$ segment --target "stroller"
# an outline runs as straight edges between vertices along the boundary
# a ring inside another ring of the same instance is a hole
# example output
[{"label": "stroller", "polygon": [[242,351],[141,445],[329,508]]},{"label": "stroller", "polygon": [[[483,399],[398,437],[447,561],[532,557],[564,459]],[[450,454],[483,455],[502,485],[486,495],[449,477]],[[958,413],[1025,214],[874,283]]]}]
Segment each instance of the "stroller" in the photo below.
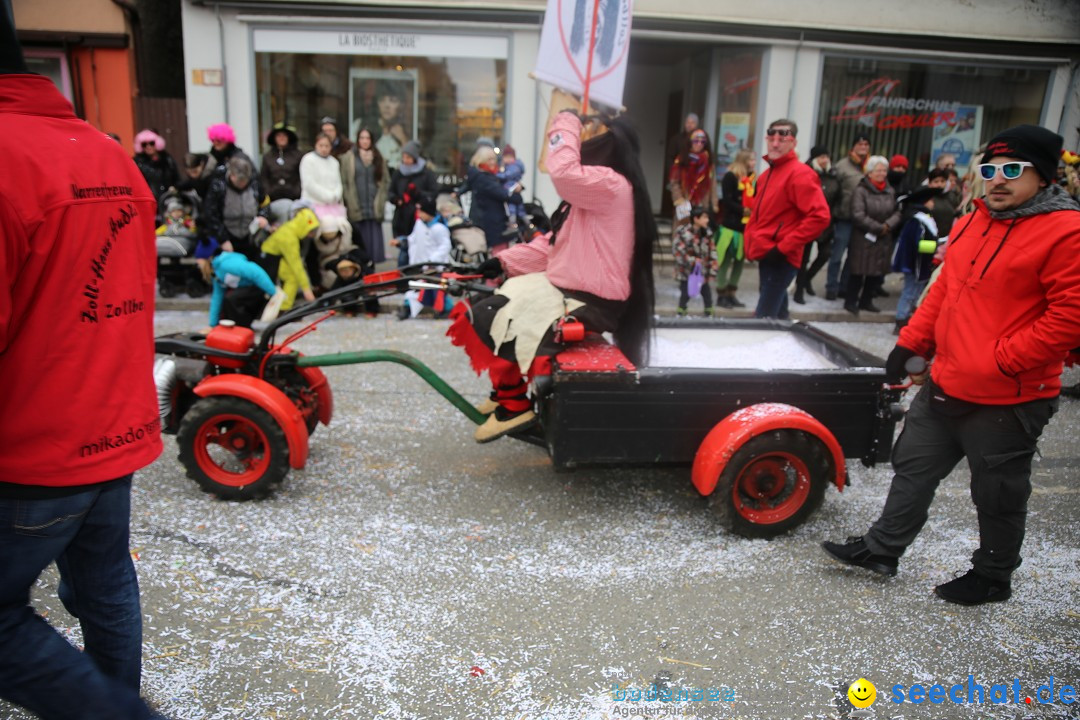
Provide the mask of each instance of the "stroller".
[{"label": "stroller", "polygon": [[[192,191],[169,190],[160,198],[159,211],[165,222],[158,230],[156,241],[158,291],[161,297],[170,298],[183,291],[193,298],[201,297],[209,292],[210,288],[204,280],[194,257],[198,234],[194,222],[197,218],[199,204],[197,195]],[[183,211],[182,219],[174,219],[169,212],[178,209]]]},{"label": "stroller", "polygon": [[456,263],[469,264],[481,263],[489,257],[488,248],[485,234],[483,230],[475,225],[468,219],[466,211],[457,200],[447,193],[438,195],[437,204],[439,212],[444,218],[449,229],[452,243],[450,254],[451,259]]},{"label": "stroller", "polygon": [[482,229],[474,225],[467,219],[463,217],[453,217],[448,220],[452,245],[450,253],[451,259],[455,262],[466,264],[476,264],[481,263],[489,257],[488,248],[485,234]]}]

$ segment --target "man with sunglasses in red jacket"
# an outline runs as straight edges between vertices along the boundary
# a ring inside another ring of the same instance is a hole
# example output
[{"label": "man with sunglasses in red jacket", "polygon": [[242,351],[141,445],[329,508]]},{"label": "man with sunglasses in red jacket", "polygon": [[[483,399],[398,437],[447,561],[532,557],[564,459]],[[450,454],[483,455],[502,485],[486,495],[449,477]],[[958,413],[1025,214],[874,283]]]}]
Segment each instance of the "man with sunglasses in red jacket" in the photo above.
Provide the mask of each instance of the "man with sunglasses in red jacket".
[{"label": "man with sunglasses in red jacket", "polygon": [[[26,72],[7,2],[0,2],[0,156],[5,160],[0,179],[0,461],[0,697],[47,719],[72,718],[104,720],[158,718],[140,699],[142,621],[137,578],[129,547],[131,473],[153,461],[162,450],[156,394],[152,377],[156,202],[142,175],[116,142],[75,116],[73,109],[48,78]],[[33,611],[29,591],[45,568],[54,561],[59,569],[59,595],[66,609],[80,621],[84,651],[79,651]]]},{"label": "man with sunglasses in red jacket", "polygon": [[746,257],[758,262],[760,283],[759,299],[755,312],[756,318],[789,318],[787,289],[798,273],[805,246],[816,239],[829,224],[831,216],[816,172],[799,160],[795,152],[797,127],[793,120],[781,119],[771,123],[766,133],[767,145],[766,159],[770,166],[756,182],[754,206],[744,234]]},{"label": "man with sunglasses in red jacket", "polygon": [[823,549],[837,560],[885,575],[895,575],[899,558],[924,526],[937,486],[964,457],[971,471],[971,496],[977,510],[980,539],[968,573],[934,588],[937,595],[949,602],[970,605],[1007,600],[1011,595],[1011,575],[1021,562],[1032,461],[1038,439],[1057,407],[1064,358],[1080,344],[1080,208],[1054,180],[1063,138],[1038,126],[1022,125],[1004,131],[990,141],[978,169],[985,182],[986,196],[971,214],[957,220],[941,274],[899,338],[886,363],[887,379],[895,384],[908,374],[905,365],[915,355],[933,360],[929,379],[914,399],[892,453],[894,476],[882,514],[864,536],[851,538],[846,544],[826,542]]}]

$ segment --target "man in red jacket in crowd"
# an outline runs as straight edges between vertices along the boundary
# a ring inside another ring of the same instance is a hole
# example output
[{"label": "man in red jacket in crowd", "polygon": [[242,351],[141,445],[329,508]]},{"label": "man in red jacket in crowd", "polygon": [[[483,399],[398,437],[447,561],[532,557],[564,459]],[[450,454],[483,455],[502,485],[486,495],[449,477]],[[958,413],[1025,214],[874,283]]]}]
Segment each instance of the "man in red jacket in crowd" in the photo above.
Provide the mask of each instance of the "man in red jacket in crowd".
[{"label": "man in red jacket in crowd", "polygon": [[756,184],[755,204],[745,231],[745,246],[747,259],[759,261],[760,294],[754,316],[785,319],[789,318],[787,289],[797,274],[805,246],[816,239],[830,222],[830,210],[824,197],[818,177],[814,170],[799,160],[795,152],[797,127],[793,120],[781,119],[771,123],[767,130],[767,161],[770,167],[762,173]]},{"label": "man in red jacket in crowd", "polygon": [[894,576],[899,558],[921,530],[939,482],[966,456],[971,474],[971,496],[978,514],[980,542],[972,557],[973,570],[934,589],[938,597],[966,606],[1009,599],[1012,574],[1021,561],[1032,461],[1038,439],[1057,406],[1063,362],[1070,349],[1080,346],[1080,208],[1054,180],[1063,138],[1038,126],[1022,125],[1004,131],[990,141],[978,169],[985,182],[986,196],[971,214],[957,220],[941,274],[899,338],[885,366],[889,382],[898,382],[907,375],[906,362],[915,355],[934,359],[929,380],[913,401],[891,457],[895,473],[882,514],[863,537],[850,538],[846,544],[824,542],[824,549],[838,561]]},{"label": "man in red jacket in crowd", "polygon": [[[0,155],[5,161],[0,183],[0,404],[0,695],[44,718],[117,719],[156,717],[139,698],[142,624],[137,579],[129,549],[131,473],[155,460],[162,448],[152,369],[156,202],[140,172],[118,144],[74,115],[72,108],[48,78],[27,73],[6,3],[0,6]],[[44,569],[55,560],[60,573],[59,595],[66,608],[80,621],[84,651],[80,652],[55,631],[30,607],[30,589]]]}]

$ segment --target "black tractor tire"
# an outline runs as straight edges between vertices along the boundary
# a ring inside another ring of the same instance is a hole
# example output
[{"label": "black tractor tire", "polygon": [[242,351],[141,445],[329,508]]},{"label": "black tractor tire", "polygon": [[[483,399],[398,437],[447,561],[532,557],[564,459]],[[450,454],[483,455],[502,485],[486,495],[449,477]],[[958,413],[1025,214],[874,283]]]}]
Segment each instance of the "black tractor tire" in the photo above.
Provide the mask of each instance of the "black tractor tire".
[{"label": "black tractor tire", "polygon": [[826,486],[835,475],[834,462],[827,448],[820,439],[804,431],[792,429],[770,430],[749,440],[737,450],[722,472],[715,490],[711,495],[713,508],[722,525],[731,532],[747,538],[772,538],[787,532],[803,523],[821,504]]},{"label": "black tractor tire", "polygon": [[203,491],[214,494],[223,499],[240,501],[265,497],[284,479],[289,469],[289,450],[284,431],[270,414],[253,403],[240,398],[228,396],[215,396],[198,400],[181,419],[177,437],[180,462]]}]

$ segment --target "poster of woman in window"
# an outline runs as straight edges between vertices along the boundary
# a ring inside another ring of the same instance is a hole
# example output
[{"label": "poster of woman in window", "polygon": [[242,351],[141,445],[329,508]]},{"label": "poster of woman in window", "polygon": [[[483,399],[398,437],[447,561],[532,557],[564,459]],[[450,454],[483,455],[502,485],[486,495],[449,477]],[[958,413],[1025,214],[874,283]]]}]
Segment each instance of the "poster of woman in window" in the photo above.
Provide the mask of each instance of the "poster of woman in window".
[{"label": "poster of woman in window", "polygon": [[934,129],[932,141],[930,164],[932,168],[942,154],[951,154],[955,156],[957,172],[962,176],[967,171],[973,160],[973,156],[978,147],[981,129],[983,107],[979,105],[960,105],[956,107],[952,122],[943,123]]},{"label": "poster of woman in window", "polygon": [[354,67],[350,72],[350,89],[351,127],[353,138],[362,126],[370,128],[376,139],[375,143],[390,169],[396,168],[400,163],[402,146],[415,137],[417,122],[417,70],[372,70]]}]

